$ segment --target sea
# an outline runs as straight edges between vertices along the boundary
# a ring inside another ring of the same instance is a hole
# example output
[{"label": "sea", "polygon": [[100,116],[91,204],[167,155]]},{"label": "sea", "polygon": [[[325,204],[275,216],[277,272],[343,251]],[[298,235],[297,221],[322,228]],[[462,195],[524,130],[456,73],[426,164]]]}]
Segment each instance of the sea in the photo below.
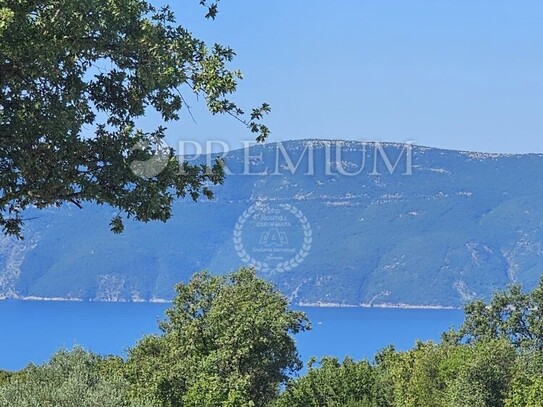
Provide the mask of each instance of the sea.
[{"label": "sea", "polygon": [[[48,360],[55,351],[62,348],[67,349],[79,346],[100,354],[126,356],[127,350],[145,335],[159,333],[157,321],[164,319],[164,312],[171,305],[164,303],[132,303],[1,300],[0,305],[0,370],[17,371],[31,363],[40,364]],[[295,336],[299,353],[305,364],[311,357],[335,356],[341,359],[347,356],[359,360],[364,358],[371,361],[378,351],[390,345],[400,350],[408,350],[418,341],[439,340],[442,332],[459,326],[463,320],[462,310],[440,309],[359,308],[333,307],[295,307],[307,313],[312,325],[312,330]]]}]

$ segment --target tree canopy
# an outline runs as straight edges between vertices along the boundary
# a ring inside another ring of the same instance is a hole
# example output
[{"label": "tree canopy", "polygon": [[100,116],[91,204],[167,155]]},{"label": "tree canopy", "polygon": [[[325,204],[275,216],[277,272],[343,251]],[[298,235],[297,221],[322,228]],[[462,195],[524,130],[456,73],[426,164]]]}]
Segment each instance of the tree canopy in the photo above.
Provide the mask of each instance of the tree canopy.
[{"label": "tree canopy", "polygon": [[[86,201],[110,205],[120,211],[111,224],[113,232],[123,231],[122,217],[131,217],[141,221],[166,220],[171,216],[172,203],[177,198],[188,196],[195,200],[201,196],[212,197],[211,185],[223,182],[224,172],[219,160],[211,167],[181,163],[174,151],[161,143],[167,122],[177,121],[186,105],[183,94],[194,93],[203,99],[211,113],[232,115],[246,125],[259,141],[263,141],[270,131],[260,121],[270,108],[265,103],[246,114],[228,97],[235,92],[242,73],[227,66],[235,54],[231,48],[217,44],[209,46],[177,23],[169,7],[156,8],[144,0],[93,0],[83,1],[61,0],[1,0],[0,5],[0,225],[5,233],[22,237],[23,211],[30,206],[40,208],[71,202],[79,206]],[[153,131],[144,131],[137,121],[150,111],[156,111],[162,120]],[[215,18],[218,4],[201,2],[207,9],[206,18]]]},{"label": "tree canopy", "polygon": [[50,361],[40,366],[30,366],[15,375],[5,383],[0,383],[0,406],[33,407],[37,406],[50,407],[93,407],[97,406],[106,407],[128,407],[124,400],[125,381],[120,374],[106,374],[105,368],[117,359],[103,358],[78,348],[71,351],[60,350],[52,356]]},{"label": "tree canopy", "polygon": [[167,312],[167,320],[161,323],[163,335],[146,337],[131,350],[127,365],[127,377],[132,386],[133,399],[161,407],[240,406],[262,407],[274,400],[279,391],[279,384],[286,383],[289,374],[296,372],[302,367],[292,335],[309,329],[310,325],[303,312],[289,310],[288,300],[269,283],[258,277],[253,269],[243,268],[227,276],[213,276],[206,272],[196,273],[188,284],[179,284],[173,305]]},{"label": "tree canopy", "polygon": [[463,341],[473,343],[486,340],[505,339],[517,348],[530,351],[543,351],[543,276],[536,287],[531,292],[523,292],[522,287],[518,284],[513,285],[507,289],[496,293],[488,304],[481,300],[475,300],[465,306],[465,321],[458,331],[454,331],[444,334],[445,339],[459,342]]}]

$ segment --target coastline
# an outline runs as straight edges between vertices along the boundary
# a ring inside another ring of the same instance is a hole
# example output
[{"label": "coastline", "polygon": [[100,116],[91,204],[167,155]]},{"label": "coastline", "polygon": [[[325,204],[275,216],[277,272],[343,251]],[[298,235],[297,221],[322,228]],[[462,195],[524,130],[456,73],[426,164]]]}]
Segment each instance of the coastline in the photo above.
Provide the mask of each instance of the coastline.
[{"label": "coastline", "polygon": [[[460,310],[463,308],[445,305],[423,305],[400,303],[369,303],[353,304],[322,302],[305,302],[301,301],[290,305],[303,308],[372,308],[387,309],[410,309],[433,310]],[[127,300],[123,299],[117,300],[85,300],[81,298],[72,297],[66,298],[62,297],[16,296],[0,296],[0,301],[17,301],[70,302],[88,302],[121,303],[148,303],[171,304],[172,300],[160,298],[153,298],[149,300]]]},{"label": "coastline", "polygon": [[437,310],[461,310],[463,307],[458,307],[443,305],[422,305],[399,303],[370,303],[352,304],[330,303],[317,302],[313,303],[305,302],[300,302],[294,305],[301,307],[307,307],[330,308],[369,308],[392,309],[414,309]]},{"label": "coastline", "polygon": [[64,297],[50,297],[28,296],[0,296],[0,301],[14,301],[55,302],[74,302],[113,303],[172,303],[172,301],[170,300],[159,298],[155,298],[148,300],[136,299],[138,300],[128,300],[124,299],[114,300],[92,300],[94,299],[86,300],[81,298],[73,297],[66,298]]}]

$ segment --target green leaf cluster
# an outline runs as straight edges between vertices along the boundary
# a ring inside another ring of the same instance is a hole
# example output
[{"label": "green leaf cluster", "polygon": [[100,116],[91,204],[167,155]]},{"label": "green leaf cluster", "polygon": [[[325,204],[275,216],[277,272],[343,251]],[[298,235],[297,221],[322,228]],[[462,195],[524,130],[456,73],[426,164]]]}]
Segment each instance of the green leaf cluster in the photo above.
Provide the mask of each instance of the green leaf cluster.
[{"label": "green leaf cluster", "polygon": [[264,406],[277,396],[280,385],[286,382],[289,374],[298,370],[302,367],[292,335],[311,328],[303,313],[289,310],[288,301],[269,283],[257,277],[253,269],[243,268],[232,274],[224,276],[213,276],[206,272],[196,274],[188,284],[177,285],[177,296],[172,307],[167,312],[167,319],[160,324],[163,335],[146,337],[131,350],[127,363],[126,370],[134,399],[148,400],[161,406]]},{"label": "green leaf cluster", "polygon": [[106,407],[139,407],[135,404],[128,404],[125,399],[126,383],[117,369],[116,374],[108,374],[103,370],[103,366],[112,363],[110,358],[103,358],[81,349],[77,348],[72,351],[59,351],[52,357],[50,361],[40,366],[30,366],[13,376],[6,382],[0,385],[0,406],[5,407],[93,407],[97,406]]},{"label": "green leaf cluster", "polygon": [[469,343],[473,343],[490,339],[505,339],[518,349],[527,350],[543,351],[543,276],[536,287],[530,293],[525,293],[520,285],[516,284],[503,291],[497,292],[493,297],[488,305],[480,300],[473,301],[465,307],[466,318],[462,327],[456,332],[451,332],[445,335],[445,339],[456,341],[465,341]]},{"label": "green leaf cluster", "polygon": [[378,391],[375,371],[368,361],[356,362],[347,357],[341,364],[335,357],[324,357],[317,366],[314,359],[309,362],[307,374],[296,380],[291,380],[288,384],[285,391],[272,406],[277,407],[318,407],[322,406],[333,407],[345,407],[352,406],[367,407],[376,406],[375,401]]},{"label": "green leaf cluster", "polygon": [[[169,7],[156,8],[145,0],[38,0],[1,0],[0,5],[0,225],[5,233],[22,237],[23,211],[29,207],[41,208],[71,202],[78,206],[87,201],[110,205],[120,211],[110,226],[115,233],[123,230],[121,214],[144,222],[171,218],[172,201],[187,196],[197,200],[200,196],[213,197],[210,185],[222,183],[225,173],[219,160],[212,166],[189,165],[180,161],[173,150],[163,146],[166,123],[179,120],[182,109],[190,109],[183,96],[189,93],[202,98],[212,114],[229,114],[240,120],[262,142],[270,132],[259,120],[270,110],[266,103],[247,114],[228,98],[236,91],[241,72],[227,68],[235,53],[231,48],[217,44],[210,46],[176,23],[175,17]],[[151,111],[161,118],[155,129],[144,131],[139,120]],[[215,18],[218,5],[202,3],[208,10],[207,17]],[[147,171],[133,169],[143,162]],[[160,168],[152,167],[159,157]]]}]

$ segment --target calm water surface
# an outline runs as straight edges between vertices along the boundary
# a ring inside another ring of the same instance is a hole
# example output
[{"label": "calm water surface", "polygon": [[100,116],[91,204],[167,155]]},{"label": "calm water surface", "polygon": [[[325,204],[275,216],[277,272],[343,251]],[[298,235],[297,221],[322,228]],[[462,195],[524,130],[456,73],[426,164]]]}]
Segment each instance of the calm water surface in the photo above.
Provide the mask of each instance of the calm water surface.
[{"label": "calm water surface", "polygon": [[[66,302],[13,301],[0,301],[0,369],[11,370],[21,369],[29,363],[41,363],[47,360],[55,350],[79,345],[98,353],[124,355],[128,347],[132,346],[145,334],[158,332],[157,321],[161,319],[169,304]],[[441,332],[459,325],[464,317],[461,310],[418,310],[346,308],[321,308],[305,307],[300,309],[307,313],[313,325],[313,330],[296,336],[299,350],[305,363],[311,356],[333,355],[343,358],[346,354],[356,359],[371,358],[377,351],[392,343],[399,349],[408,349],[418,340],[439,339]]]}]

